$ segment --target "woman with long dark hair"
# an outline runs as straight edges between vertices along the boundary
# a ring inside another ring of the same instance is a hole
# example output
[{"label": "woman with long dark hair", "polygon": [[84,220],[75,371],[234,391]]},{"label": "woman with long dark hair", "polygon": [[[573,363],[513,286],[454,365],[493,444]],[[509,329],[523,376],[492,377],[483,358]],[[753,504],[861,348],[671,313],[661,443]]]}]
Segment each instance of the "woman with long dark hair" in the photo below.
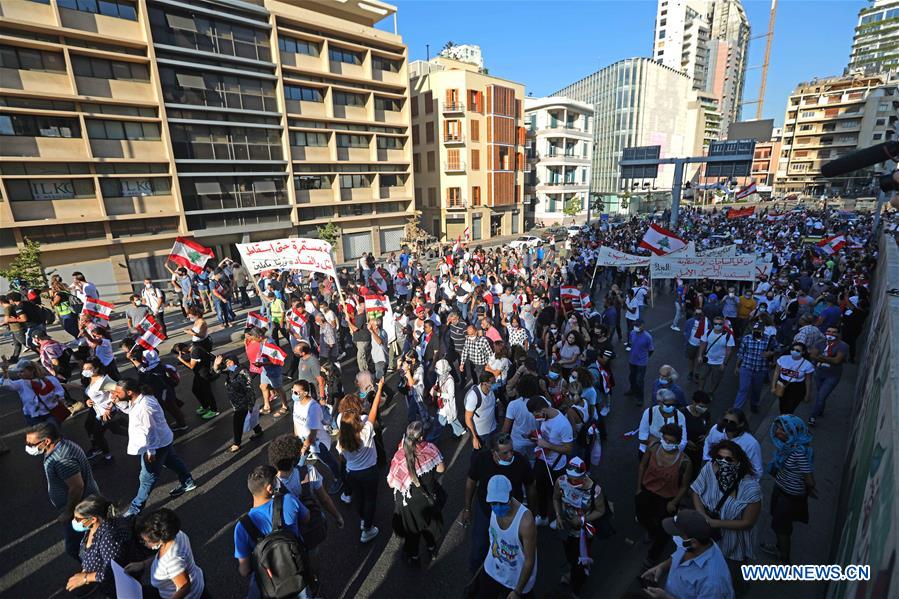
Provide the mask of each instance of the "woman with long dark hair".
[{"label": "woman with long dark hair", "polygon": [[83,597],[99,589],[102,595],[115,596],[115,587],[111,564],[113,560],[126,565],[133,556],[132,529],[131,520],[116,517],[115,511],[111,502],[100,495],[90,495],[78,503],[75,507],[71,525],[75,531],[84,533],[79,550],[79,558],[81,562],[81,570],[70,577],[66,585],[66,590]]},{"label": "woman with long dark hair", "polygon": [[338,419],[338,443],[337,448],[345,462],[347,472],[345,482],[350,491],[360,517],[362,530],[360,542],[366,543],[374,539],[380,531],[373,523],[376,508],[377,492],[377,453],[375,447],[375,426],[384,383],[383,377],[379,384],[367,416],[363,414],[361,402],[355,394],[345,396],[340,405]]},{"label": "woman with long dark hair", "polygon": [[424,428],[419,420],[408,424],[405,435],[392,459],[387,481],[394,494],[395,504],[393,519],[393,529],[396,535],[404,539],[404,555],[410,565],[419,566],[420,540],[423,536],[432,560],[437,554],[436,540],[440,533],[443,521],[441,512],[447,497],[436,476],[445,470],[442,455],[435,445],[424,440]]}]

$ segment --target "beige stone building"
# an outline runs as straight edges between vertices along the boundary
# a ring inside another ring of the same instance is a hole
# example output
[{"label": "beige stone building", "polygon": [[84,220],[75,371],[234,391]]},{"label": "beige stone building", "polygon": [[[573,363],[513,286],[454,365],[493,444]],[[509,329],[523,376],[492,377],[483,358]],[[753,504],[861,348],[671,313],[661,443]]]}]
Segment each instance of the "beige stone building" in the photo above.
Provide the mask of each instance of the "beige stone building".
[{"label": "beige stone building", "polygon": [[377,0],[192,0],[188,3],[157,0],[0,0],[0,263],[7,264],[27,237],[41,242],[46,266],[64,275],[80,269],[108,296],[130,291],[132,282],[168,276],[162,266],[176,235],[190,236],[215,250],[218,257],[236,256],[234,243],[294,236],[316,236],[316,227],[335,222],[342,232],[335,245],[338,260],[351,260],[366,251],[385,252],[399,249],[406,223],[414,214],[407,50],[398,34],[374,27],[396,9]]},{"label": "beige stone building", "polygon": [[440,240],[454,240],[462,236],[475,241],[495,236],[521,233],[523,226],[524,146],[523,108],[524,86],[490,75],[473,65],[442,57],[427,62],[415,60],[410,66],[413,161],[416,206],[421,212],[422,227]]},{"label": "beige stone building", "polygon": [[877,193],[871,186],[872,175],[877,169],[872,167],[830,179],[821,178],[820,171],[822,164],[853,151],[885,141],[899,118],[899,79],[889,79],[887,75],[865,75],[858,73],[852,75],[817,79],[799,84],[788,98],[784,121],[781,154],[775,179],[775,193],[780,195],[798,192],[813,195],[825,193],[848,195],[864,195]]}]

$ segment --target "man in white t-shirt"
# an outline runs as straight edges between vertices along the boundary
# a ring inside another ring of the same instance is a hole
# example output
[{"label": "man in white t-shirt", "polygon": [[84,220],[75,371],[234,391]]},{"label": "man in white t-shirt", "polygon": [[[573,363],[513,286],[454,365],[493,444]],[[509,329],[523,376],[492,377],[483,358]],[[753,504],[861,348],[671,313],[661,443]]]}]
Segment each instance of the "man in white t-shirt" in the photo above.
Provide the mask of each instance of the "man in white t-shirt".
[{"label": "man in white t-shirt", "polygon": [[534,467],[537,491],[536,522],[538,526],[547,526],[550,522],[549,515],[555,481],[564,473],[567,462],[566,454],[570,453],[574,446],[575,435],[570,422],[564,414],[551,406],[545,398],[538,396],[529,400],[527,407],[535,419],[538,427],[536,432],[537,457]]},{"label": "man in white t-shirt", "polygon": [[464,403],[465,411],[465,423],[472,436],[472,443],[474,450],[491,447],[492,439],[497,429],[496,414],[496,400],[492,390],[492,386],[495,380],[494,375],[489,372],[484,372],[479,376],[479,385],[473,385],[466,395]]},{"label": "man in white t-shirt", "polygon": [[324,417],[321,405],[311,396],[311,385],[306,380],[301,380],[294,384],[292,392],[293,406],[293,423],[296,436],[303,441],[302,454],[310,454],[322,460],[332,472],[333,480],[328,490],[330,494],[335,494],[343,487],[341,469],[330,452],[330,436],[324,428]]},{"label": "man in white t-shirt", "polygon": [[710,394],[714,393],[719,385],[724,372],[725,366],[735,345],[733,334],[724,327],[724,320],[722,316],[716,316],[713,321],[712,331],[707,330],[701,340],[700,351],[703,361],[701,368],[701,389]]}]

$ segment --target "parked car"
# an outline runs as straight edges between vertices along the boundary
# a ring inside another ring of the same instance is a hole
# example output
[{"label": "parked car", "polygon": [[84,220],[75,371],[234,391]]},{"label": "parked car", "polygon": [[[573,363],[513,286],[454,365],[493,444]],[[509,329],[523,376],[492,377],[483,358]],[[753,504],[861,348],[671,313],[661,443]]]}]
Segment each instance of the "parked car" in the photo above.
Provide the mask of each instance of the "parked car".
[{"label": "parked car", "polygon": [[578,225],[571,225],[566,228],[567,235],[570,237],[575,237],[583,233],[583,227]]},{"label": "parked car", "polygon": [[531,235],[525,235],[514,240],[509,243],[509,247],[515,249],[520,249],[526,247],[535,247],[543,243],[543,240],[539,237]]}]

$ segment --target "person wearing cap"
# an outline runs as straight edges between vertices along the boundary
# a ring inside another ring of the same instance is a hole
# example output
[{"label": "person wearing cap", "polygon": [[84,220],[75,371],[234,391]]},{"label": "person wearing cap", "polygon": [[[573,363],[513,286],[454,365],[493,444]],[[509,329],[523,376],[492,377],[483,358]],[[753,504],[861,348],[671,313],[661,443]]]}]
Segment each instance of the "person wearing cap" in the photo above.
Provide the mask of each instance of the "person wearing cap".
[{"label": "person wearing cap", "polygon": [[629,388],[627,395],[633,396],[638,407],[644,404],[645,385],[645,376],[649,358],[655,350],[652,335],[645,328],[644,321],[640,319],[635,319],[633,328],[630,332],[628,348],[629,354],[628,362],[629,366]]},{"label": "person wearing cap", "polygon": [[667,518],[662,523],[664,530],[674,537],[676,549],[670,558],[644,572],[641,578],[649,584],[643,591],[651,597],[662,599],[731,599],[735,597],[726,561],[719,547],[711,538],[712,530],[704,516],[693,510],[681,509],[675,517]]},{"label": "person wearing cap", "polygon": [[501,475],[495,475],[488,481],[486,498],[491,510],[489,525],[489,548],[476,584],[478,598],[495,599],[500,595],[505,599],[531,598],[537,571],[537,535],[533,514],[512,495],[512,485],[509,479]]},{"label": "person wearing cap", "polygon": [[556,518],[553,523],[553,528],[559,530],[563,536],[562,542],[565,556],[571,571],[562,577],[562,584],[569,584],[575,598],[579,597],[592,563],[591,544],[595,532],[594,523],[604,515],[606,508],[601,486],[589,477],[587,464],[580,458],[576,456],[569,461],[564,474],[555,481],[553,496],[553,505]]},{"label": "person wearing cap", "polygon": [[748,398],[750,402],[750,408],[753,413],[757,413],[762,391],[769,368],[768,361],[775,353],[775,339],[764,335],[764,326],[760,321],[752,324],[751,332],[742,338],[737,353],[735,371],[739,378],[739,388],[732,407],[743,410]]}]

